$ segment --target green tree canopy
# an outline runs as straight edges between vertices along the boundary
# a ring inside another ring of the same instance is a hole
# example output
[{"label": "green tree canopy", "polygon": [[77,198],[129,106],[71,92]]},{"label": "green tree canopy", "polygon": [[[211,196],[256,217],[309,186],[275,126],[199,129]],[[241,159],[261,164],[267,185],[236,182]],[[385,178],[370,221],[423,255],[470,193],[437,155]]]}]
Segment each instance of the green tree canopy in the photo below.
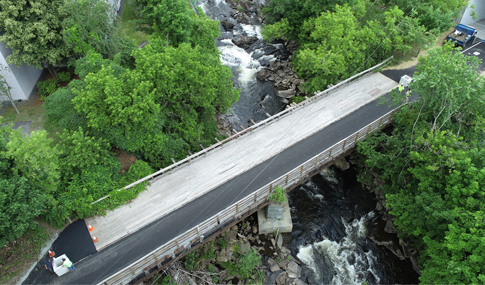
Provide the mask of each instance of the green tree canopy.
[{"label": "green tree canopy", "polygon": [[122,46],[123,35],[120,28],[119,21],[119,17],[116,13],[111,3],[104,0],[78,0],[74,1],[66,1],[65,8],[68,16],[62,20],[62,25],[63,29],[62,34],[65,42],[69,49],[73,52],[76,57],[83,56],[92,49],[96,52],[108,57],[112,57],[119,52]]},{"label": "green tree canopy", "polygon": [[49,139],[45,130],[33,131],[30,136],[23,138],[21,129],[12,132],[9,136],[9,140],[6,146],[6,150],[7,157],[13,159],[15,165],[11,170],[16,174],[24,177],[28,179],[30,183],[34,184],[46,193],[53,193],[57,190],[60,176],[58,160],[58,152],[56,147],[52,145],[53,139]]},{"label": "green tree canopy", "polygon": [[68,15],[64,5],[65,0],[0,0],[0,22],[4,33],[0,37],[0,41],[6,43],[7,47],[12,48],[13,53],[7,57],[8,63],[19,66],[24,63],[39,68],[43,67],[43,63],[47,63],[51,66],[58,64],[69,54],[69,50],[63,41],[62,34],[62,21]]},{"label": "green tree canopy", "polygon": [[[417,247],[422,248],[421,254],[422,276],[420,280],[425,283],[451,283],[456,284],[481,283],[485,282],[484,243],[485,227],[483,206],[485,202],[485,153],[483,149],[484,136],[483,113],[484,103],[483,98],[485,81],[476,71],[478,61],[472,57],[466,57],[457,52],[453,53],[449,45],[429,51],[428,57],[419,59],[419,64],[410,88],[419,94],[419,100],[408,105],[402,106],[395,118],[395,123],[391,137],[382,132],[358,144],[358,150],[365,158],[365,164],[383,179],[387,207],[396,218],[394,222],[402,236],[412,239]],[[394,93],[394,99],[402,95]],[[365,173],[360,179],[366,180]]]},{"label": "green tree canopy", "polygon": [[135,52],[136,66],[133,70],[118,71],[113,65],[107,66],[103,65],[99,71],[87,75],[85,79],[86,88],[75,91],[77,95],[73,100],[76,110],[85,116],[92,134],[107,138],[112,145],[131,151],[139,152],[146,158],[160,163],[161,159],[169,162],[171,157],[177,158],[186,157],[182,150],[188,146],[198,147],[199,143],[209,143],[216,134],[215,112],[219,111],[223,112],[238,99],[238,91],[233,88],[230,69],[221,64],[217,53],[208,53],[200,46],[191,47],[189,43],[183,43],[176,47],[165,47],[162,40],[154,40],[151,44]]},{"label": "green tree canopy", "polygon": [[181,43],[188,42],[194,19],[194,12],[190,7],[188,2],[183,0],[135,0],[135,4],[140,12],[141,17],[136,21],[138,29],[143,31],[148,34],[153,34],[166,40],[166,44],[177,46]]},{"label": "green tree canopy", "polygon": [[3,247],[7,241],[12,241],[21,236],[35,224],[33,219],[41,214],[44,207],[45,196],[40,189],[34,186],[24,177],[13,175],[8,178],[0,177],[0,246]]}]

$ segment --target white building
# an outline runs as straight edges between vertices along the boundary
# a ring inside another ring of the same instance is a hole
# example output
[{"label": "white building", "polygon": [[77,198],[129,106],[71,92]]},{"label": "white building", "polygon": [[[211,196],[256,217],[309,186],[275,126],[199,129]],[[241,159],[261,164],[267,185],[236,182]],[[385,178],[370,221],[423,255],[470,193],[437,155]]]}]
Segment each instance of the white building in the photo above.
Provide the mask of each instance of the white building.
[{"label": "white building", "polygon": [[[12,100],[28,100],[30,95],[38,80],[43,70],[32,67],[26,64],[23,64],[19,67],[13,64],[11,65],[7,63],[6,59],[12,52],[11,48],[7,48],[5,43],[0,43],[0,64],[10,69],[7,71],[3,70],[1,71],[11,89],[10,91],[12,96]],[[8,97],[0,95],[3,100],[8,100]]]},{"label": "white building", "polygon": [[[470,0],[467,8],[466,8],[461,20],[460,23],[467,25],[474,26],[475,23],[479,22],[482,23],[480,21],[485,19],[485,1],[483,0]],[[476,20],[472,18],[472,13],[474,11],[476,16]],[[476,8],[471,8],[472,5],[476,6],[474,7]],[[474,27],[477,28],[478,30],[478,27]]]}]

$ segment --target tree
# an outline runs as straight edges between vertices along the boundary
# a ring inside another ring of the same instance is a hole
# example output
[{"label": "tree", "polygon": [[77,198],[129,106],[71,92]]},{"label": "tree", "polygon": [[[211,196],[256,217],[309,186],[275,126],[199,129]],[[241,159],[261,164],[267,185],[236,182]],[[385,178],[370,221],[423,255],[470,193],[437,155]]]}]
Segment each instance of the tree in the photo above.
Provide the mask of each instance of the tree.
[{"label": "tree", "polygon": [[33,219],[41,214],[44,207],[44,195],[41,190],[32,185],[26,178],[16,175],[14,175],[8,178],[0,178],[0,246],[4,247],[7,241],[12,241],[21,236],[35,224]]},{"label": "tree", "polygon": [[188,144],[195,148],[200,143],[206,143],[212,140],[216,133],[215,112],[228,109],[238,98],[238,91],[232,87],[230,70],[221,64],[217,53],[208,52],[198,45],[194,47],[184,42],[177,47],[163,46],[163,39],[153,41],[142,49],[135,52],[136,66],[133,70],[126,70],[122,73],[118,72],[111,66],[104,66],[97,72],[88,74],[85,79],[86,88],[79,90],[73,100],[76,110],[85,116],[91,134],[107,138],[111,144],[129,151],[139,152],[146,158],[159,163],[163,160],[167,162],[172,158],[184,158],[186,155],[183,150]]},{"label": "tree", "polygon": [[[485,233],[483,205],[485,201],[485,153],[483,149],[484,135],[483,137],[484,119],[481,111],[485,107],[482,99],[485,80],[476,72],[477,62],[474,58],[466,57],[459,53],[453,53],[450,45],[438,49],[430,50],[427,58],[420,58],[411,88],[419,94],[419,101],[401,107],[396,117],[391,137],[382,132],[358,144],[358,151],[364,156],[367,167],[378,173],[384,184],[382,190],[385,194],[386,206],[396,218],[394,222],[401,236],[414,240],[415,246],[421,248],[422,276],[420,280],[425,283],[481,283],[485,280],[483,256],[483,237]],[[402,95],[393,93],[394,100]]]},{"label": "tree", "polygon": [[349,70],[349,66],[353,61],[362,62],[366,59],[364,52],[371,42],[375,40],[375,33],[368,27],[361,27],[357,19],[349,6],[336,6],[336,12],[324,12],[318,17],[304,22],[302,34],[309,35],[305,43],[298,51],[296,55],[296,59],[292,63],[300,77],[309,79],[306,85],[307,91],[325,90],[328,84],[334,84],[340,77],[349,77],[354,70]]},{"label": "tree", "polygon": [[208,52],[215,53],[219,53],[215,44],[216,39],[220,36],[220,25],[219,21],[215,21],[208,17],[203,11],[200,7],[197,7],[198,15],[194,16],[194,20],[192,26],[190,30],[190,42],[193,48],[198,45]]},{"label": "tree", "polygon": [[[419,101],[418,105],[423,104],[423,112],[421,112],[420,119],[431,123],[431,129],[434,133],[444,128],[453,131],[458,137],[472,128],[483,128],[485,123],[482,111],[485,106],[483,99],[483,93],[484,79],[474,70],[478,68],[479,60],[474,57],[467,57],[460,53],[452,53],[451,43],[441,48],[430,50],[428,57],[420,57],[416,72],[410,88],[419,94],[422,99]],[[467,137],[477,132],[467,132]]]},{"label": "tree", "polygon": [[153,34],[166,40],[166,45],[178,46],[180,43],[189,41],[190,32],[193,24],[193,17],[194,13],[185,0],[136,0],[135,3],[139,8],[141,16],[142,15],[141,19],[136,20],[137,25],[137,29],[141,30],[148,34]]},{"label": "tree", "polygon": [[[7,179],[13,175],[12,169],[13,165],[13,160],[8,156],[6,147],[9,140],[9,137],[12,132],[11,124],[6,124],[0,127],[0,178],[2,178]],[[3,117],[0,116],[0,125],[3,124]]]},{"label": "tree", "polygon": [[62,21],[67,15],[64,5],[64,0],[0,0],[0,22],[4,33],[0,37],[0,41],[6,43],[7,47],[12,48],[13,52],[7,58],[8,63],[20,66],[24,63],[41,69],[46,64],[53,76],[57,77],[57,73],[54,66],[60,63],[69,53],[68,47],[64,44],[61,32],[62,30]]},{"label": "tree", "polygon": [[123,37],[119,24],[120,20],[111,3],[104,0],[79,0],[77,1],[66,1],[65,8],[68,15],[62,22],[62,32],[63,38],[67,46],[73,53],[77,57],[81,57],[88,53],[91,49],[98,53],[111,58],[121,50]]},{"label": "tree", "polygon": [[110,145],[105,139],[90,137],[80,126],[77,131],[70,131],[66,130],[61,134],[59,136],[60,142],[58,146],[59,148],[59,167],[61,171],[61,176],[65,182],[69,181],[76,175],[80,175],[85,169],[89,169],[91,166],[98,165],[103,166],[109,164],[112,156],[110,152]]},{"label": "tree", "polygon": [[62,87],[58,89],[44,100],[43,106],[46,111],[47,120],[54,125],[69,130],[76,130],[80,127],[87,128],[85,116],[76,111],[72,102],[76,95],[75,90],[79,90],[85,87],[84,81],[78,80],[74,80],[69,83],[68,87]]},{"label": "tree", "polygon": [[29,179],[30,183],[34,184],[46,193],[54,193],[57,189],[60,176],[58,161],[58,154],[57,147],[52,146],[53,139],[49,139],[45,130],[36,131],[32,132],[30,136],[23,138],[21,130],[16,130],[11,133],[6,148],[7,157],[13,159],[15,165],[12,170],[14,174],[22,176]]}]

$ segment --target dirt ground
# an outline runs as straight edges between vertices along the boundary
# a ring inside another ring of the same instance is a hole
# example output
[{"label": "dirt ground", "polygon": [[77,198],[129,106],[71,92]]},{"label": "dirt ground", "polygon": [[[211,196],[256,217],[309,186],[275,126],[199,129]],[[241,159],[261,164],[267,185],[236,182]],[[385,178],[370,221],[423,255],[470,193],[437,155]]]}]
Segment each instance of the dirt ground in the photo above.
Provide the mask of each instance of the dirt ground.
[{"label": "dirt ground", "polygon": [[132,163],[133,163],[137,160],[135,156],[127,154],[126,151],[125,151],[121,149],[113,149],[114,152],[117,153],[116,157],[118,158],[121,164],[121,168],[119,172],[120,174],[124,173],[128,171]]}]

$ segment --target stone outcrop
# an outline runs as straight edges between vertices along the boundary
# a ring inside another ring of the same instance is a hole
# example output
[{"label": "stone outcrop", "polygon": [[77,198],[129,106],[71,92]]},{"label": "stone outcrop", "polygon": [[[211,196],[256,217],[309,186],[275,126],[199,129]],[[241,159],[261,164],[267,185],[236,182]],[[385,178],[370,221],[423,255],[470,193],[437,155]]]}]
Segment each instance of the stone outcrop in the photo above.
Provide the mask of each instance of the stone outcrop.
[{"label": "stone outcrop", "polygon": [[231,21],[223,20],[225,21],[221,21],[221,24],[227,31],[232,30],[233,30],[234,26],[234,23],[230,22]]},{"label": "stone outcrop", "polygon": [[240,47],[243,48],[248,48],[251,44],[255,43],[258,39],[257,37],[245,36],[240,36],[233,39],[232,40],[232,41],[235,45]]},{"label": "stone outcrop", "polygon": [[271,82],[275,88],[279,90],[278,95],[283,103],[288,103],[290,99],[296,96],[304,96],[307,94],[300,89],[300,85],[305,82],[301,79],[299,79],[296,73],[292,67],[289,61],[281,61],[277,60],[271,62],[268,67],[257,72],[256,76],[258,80]]},{"label": "stone outcrop", "polygon": [[346,170],[350,168],[350,163],[348,162],[347,161],[345,157],[344,157],[341,159],[336,161],[334,164],[336,167],[343,171]]},{"label": "stone outcrop", "polygon": [[[389,214],[385,201],[385,196],[382,189],[384,183],[378,174],[368,169],[364,169],[369,173],[366,173],[371,179],[361,182],[365,185],[365,189],[371,193],[375,194],[377,201],[375,211],[381,216],[376,218],[385,221],[384,231],[390,234],[397,234],[394,224],[395,217]],[[413,268],[420,276],[421,274],[417,260],[415,256],[418,254],[418,250],[410,245],[405,241],[399,237],[399,244],[391,240],[385,241],[376,240],[373,236],[368,237],[376,243],[376,244],[384,246],[395,255],[402,260],[409,258],[413,264]],[[353,162],[351,158],[349,162]]]}]

